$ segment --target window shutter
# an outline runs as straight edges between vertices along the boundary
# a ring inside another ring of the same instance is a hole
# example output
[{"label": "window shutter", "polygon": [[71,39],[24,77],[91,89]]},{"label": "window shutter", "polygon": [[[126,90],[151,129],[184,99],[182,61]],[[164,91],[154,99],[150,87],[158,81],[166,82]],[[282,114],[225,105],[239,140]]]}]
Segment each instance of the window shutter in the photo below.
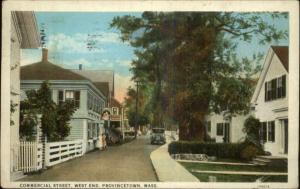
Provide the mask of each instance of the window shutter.
[{"label": "window shutter", "polygon": [[267,88],[267,82],[265,82],[265,101],[268,101]]},{"label": "window shutter", "polygon": [[273,79],[271,82],[272,91],[271,89],[272,93],[271,91],[272,95],[272,99],[276,99],[277,97],[276,93],[277,85],[277,79]]},{"label": "window shutter", "polygon": [[282,97],[285,97],[286,95],[286,75],[283,75],[282,78]]},{"label": "window shutter", "polygon": [[263,122],[263,141],[266,142],[267,140],[267,122]]}]

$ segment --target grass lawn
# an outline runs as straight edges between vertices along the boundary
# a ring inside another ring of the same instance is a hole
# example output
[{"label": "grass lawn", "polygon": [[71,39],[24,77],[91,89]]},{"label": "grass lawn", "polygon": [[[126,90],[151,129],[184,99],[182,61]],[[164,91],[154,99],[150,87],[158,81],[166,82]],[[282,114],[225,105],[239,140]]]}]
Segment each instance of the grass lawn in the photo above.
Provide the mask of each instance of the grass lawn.
[{"label": "grass lawn", "polygon": [[242,165],[227,165],[215,164],[195,163],[181,162],[181,163],[185,168],[189,170],[194,169],[198,170],[221,171],[242,171],[265,172],[287,172],[287,167],[285,166],[281,167],[267,166],[260,166]]},{"label": "grass lawn", "polygon": [[[198,163],[194,163],[180,162],[187,170],[192,171],[190,170],[212,171],[234,171],[239,172],[237,171],[258,172],[287,172],[287,166],[279,167],[265,166],[261,166],[239,165],[228,165],[212,164]],[[259,178],[263,176],[251,175],[232,175],[224,174],[204,173],[200,173],[190,172],[194,175],[202,182],[208,182],[209,180],[209,176],[216,176],[217,178],[217,182],[254,182]],[[287,182],[287,176],[264,176],[267,178],[263,181],[265,182]]]}]

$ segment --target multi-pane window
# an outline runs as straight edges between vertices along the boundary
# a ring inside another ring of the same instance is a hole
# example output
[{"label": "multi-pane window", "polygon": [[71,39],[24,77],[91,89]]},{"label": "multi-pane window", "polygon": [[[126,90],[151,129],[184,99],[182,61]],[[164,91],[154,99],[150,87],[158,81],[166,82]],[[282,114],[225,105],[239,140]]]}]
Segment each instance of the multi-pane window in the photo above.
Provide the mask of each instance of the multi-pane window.
[{"label": "multi-pane window", "polygon": [[274,121],[271,121],[267,122],[262,122],[261,125],[259,133],[260,133],[260,138],[262,142],[275,142],[275,123]]},{"label": "multi-pane window", "polygon": [[267,122],[262,122],[261,125],[259,133],[260,133],[260,139],[262,142],[266,142],[267,140]]},{"label": "multi-pane window", "polygon": [[269,122],[268,123],[268,141],[273,142],[275,141],[275,122],[273,121]]},{"label": "multi-pane window", "polygon": [[265,101],[276,100],[274,99],[284,98],[286,95],[286,75],[284,75],[280,77],[267,82],[265,82]]},{"label": "multi-pane window", "polygon": [[87,133],[88,135],[88,139],[92,139],[93,137],[93,123],[88,123],[88,129]]},{"label": "multi-pane window", "polygon": [[65,101],[72,101],[74,103],[75,107],[79,108],[80,104],[80,91],[70,91],[72,90],[65,91],[65,95],[63,90],[59,90],[61,91],[58,91],[58,103],[60,104]]},{"label": "multi-pane window", "polygon": [[223,136],[224,131],[223,127],[223,123],[217,123],[217,135],[219,136]]}]

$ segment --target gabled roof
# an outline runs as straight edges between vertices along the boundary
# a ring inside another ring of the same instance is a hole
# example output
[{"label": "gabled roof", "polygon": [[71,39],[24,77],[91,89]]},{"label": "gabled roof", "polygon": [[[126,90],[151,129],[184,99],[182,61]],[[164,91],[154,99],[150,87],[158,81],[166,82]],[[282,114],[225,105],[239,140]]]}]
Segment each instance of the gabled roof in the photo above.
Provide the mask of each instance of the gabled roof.
[{"label": "gabled roof", "polygon": [[93,83],[96,87],[97,88],[108,98],[109,92],[109,83],[107,82],[93,82]]},{"label": "gabled roof", "polygon": [[47,61],[42,61],[40,62],[24,66],[22,66],[20,70],[21,74],[21,80],[90,80],[86,78],[69,70],[63,68]]},{"label": "gabled roof", "polygon": [[287,46],[271,46],[271,47],[268,52],[263,65],[263,68],[260,74],[259,79],[256,86],[254,93],[252,97],[251,102],[253,104],[255,103],[263,86],[264,81],[269,69],[270,65],[272,61],[274,53],[277,57],[278,57],[281,63],[287,72],[288,72],[289,59],[288,58],[289,47]]},{"label": "gabled roof", "polygon": [[289,48],[286,46],[271,46],[273,50],[280,60],[283,65],[287,71],[288,73],[289,63]]}]

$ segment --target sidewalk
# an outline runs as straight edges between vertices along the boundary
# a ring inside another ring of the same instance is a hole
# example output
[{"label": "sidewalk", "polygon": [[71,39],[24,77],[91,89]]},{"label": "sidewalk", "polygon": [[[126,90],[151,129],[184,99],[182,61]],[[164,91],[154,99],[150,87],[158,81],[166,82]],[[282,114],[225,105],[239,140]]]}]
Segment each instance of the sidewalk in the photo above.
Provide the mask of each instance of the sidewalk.
[{"label": "sidewalk", "polygon": [[159,181],[164,182],[198,182],[200,181],[182,166],[173,159],[171,157],[168,152],[168,144],[170,143],[171,139],[168,135],[167,138],[167,143],[151,153],[150,156],[152,163],[157,175]]}]

